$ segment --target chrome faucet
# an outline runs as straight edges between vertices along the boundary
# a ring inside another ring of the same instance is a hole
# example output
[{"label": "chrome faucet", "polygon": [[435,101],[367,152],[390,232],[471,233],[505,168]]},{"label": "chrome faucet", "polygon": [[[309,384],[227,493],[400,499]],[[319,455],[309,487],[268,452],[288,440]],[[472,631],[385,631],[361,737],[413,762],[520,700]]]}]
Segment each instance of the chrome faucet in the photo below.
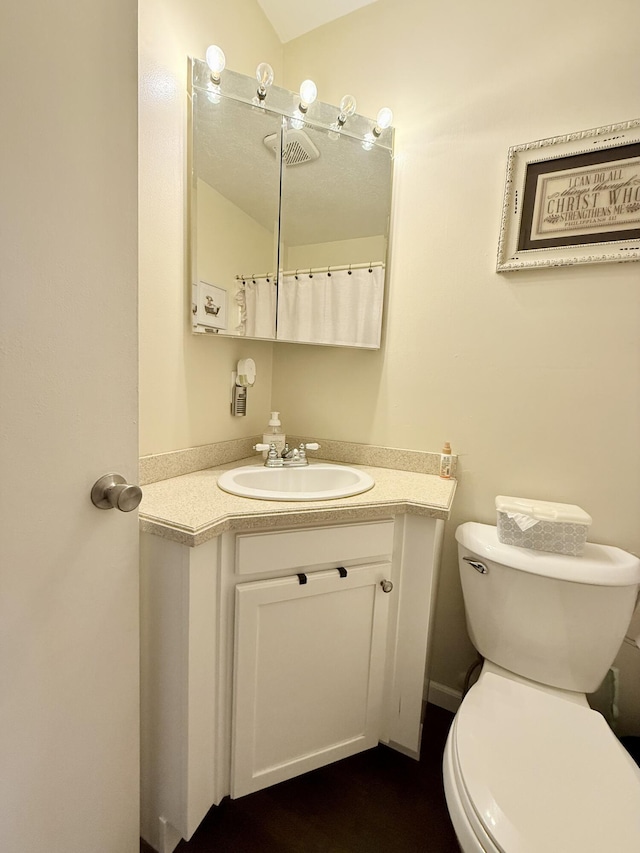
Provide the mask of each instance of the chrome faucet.
[{"label": "chrome faucet", "polygon": [[306,453],[307,450],[316,450],[320,449],[320,445],[316,442],[311,442],[307,443],[301,442],[298,447],[290,448],[287,443],[279,456],[275,444],[256,444],[253,449],[259,452],[268,451],[264,465],[269,468],[282,467],[300,467],[308,465],[309,463]]}]

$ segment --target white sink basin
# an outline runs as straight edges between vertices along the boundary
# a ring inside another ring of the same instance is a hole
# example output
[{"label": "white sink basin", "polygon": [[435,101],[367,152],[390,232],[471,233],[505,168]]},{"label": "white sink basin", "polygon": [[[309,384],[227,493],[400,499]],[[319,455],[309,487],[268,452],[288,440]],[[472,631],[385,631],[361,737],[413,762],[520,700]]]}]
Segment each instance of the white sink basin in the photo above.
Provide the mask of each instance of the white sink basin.
[{"label": "white sink basin", "polygon": [[240,467],[223,473],[218,479],[218,486],[223,490],[235,495],[256,499],[287,501],[303,501],[326,500],[355,495],[371,489],[375,484],[373,478],[366,472],[346,466],[327,463],[313,463],[307,466],[287,468],[268,468],[262,465]]}]

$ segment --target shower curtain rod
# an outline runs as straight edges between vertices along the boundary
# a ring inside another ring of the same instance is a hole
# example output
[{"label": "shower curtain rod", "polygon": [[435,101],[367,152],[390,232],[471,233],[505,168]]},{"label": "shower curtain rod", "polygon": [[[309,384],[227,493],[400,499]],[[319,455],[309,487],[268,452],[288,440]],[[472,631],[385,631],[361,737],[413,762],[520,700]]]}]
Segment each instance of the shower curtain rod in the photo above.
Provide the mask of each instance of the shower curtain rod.
[{"label": "shower curtain rod", "polygon": [[[305,267],[292,270],[283,271],[282,276],[289,276],[299,274],[316,274],[363,269],[370,269],[378,267],[384,268],[384,262],[373,262],[369,263],[364,263],[344,265],[333,265],[314,268],[309,268]],[[277,279],[273,272],[268,274],[248,275],[236,275],[236,280],[247,281],[252,281],[256,279]]]}]

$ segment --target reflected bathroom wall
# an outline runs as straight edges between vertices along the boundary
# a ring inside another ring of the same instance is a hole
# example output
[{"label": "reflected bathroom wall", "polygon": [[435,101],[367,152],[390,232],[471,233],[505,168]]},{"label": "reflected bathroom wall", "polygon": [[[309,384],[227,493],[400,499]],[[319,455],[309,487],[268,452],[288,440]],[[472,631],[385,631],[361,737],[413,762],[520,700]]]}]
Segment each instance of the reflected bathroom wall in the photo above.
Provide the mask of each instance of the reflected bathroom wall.
[{"label": "reflected bathroom wall", "polygon": [[[274,234],[203,181],[198,179],[197,206],[197,241],[199,248],[197,259],[197,275],[198,281],[212,284],[224,290],[226,310],[217,327],[229,333],[247,334],[247,336],[273,338],[275,331],[275,280],[247,281],[243,287],[237,279],[239,269],[266,270],[273,262],[273,248]],[[247,328],[246,298],[259,289],[272,290],[272,310],[263,312],[249,311],[249,319],[251,325]]]}]

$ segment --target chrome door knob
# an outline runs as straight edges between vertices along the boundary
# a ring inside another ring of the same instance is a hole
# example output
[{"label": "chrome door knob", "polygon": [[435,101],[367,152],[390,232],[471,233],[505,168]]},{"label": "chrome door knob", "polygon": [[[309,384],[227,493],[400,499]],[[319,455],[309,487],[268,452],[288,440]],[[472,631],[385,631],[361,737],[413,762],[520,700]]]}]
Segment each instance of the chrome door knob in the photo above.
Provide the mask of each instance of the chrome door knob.
[{"label": "chrome door knob", "polygon": [[124,512],[129,512],[137,508],[142,498],[142,491],[139,486],[127,484],[126,480],[119,474],[110,473],[103,476],[96,481],[91,490],[91,501],[97,508],[104,509],[116,508]]},{"label": "chrome door knob", "polygon": [[393,587],[393,583],[389,580],[385,579],[380,582],[380,586],[381,586],[384,593],[389,593],[392,591]]}]

